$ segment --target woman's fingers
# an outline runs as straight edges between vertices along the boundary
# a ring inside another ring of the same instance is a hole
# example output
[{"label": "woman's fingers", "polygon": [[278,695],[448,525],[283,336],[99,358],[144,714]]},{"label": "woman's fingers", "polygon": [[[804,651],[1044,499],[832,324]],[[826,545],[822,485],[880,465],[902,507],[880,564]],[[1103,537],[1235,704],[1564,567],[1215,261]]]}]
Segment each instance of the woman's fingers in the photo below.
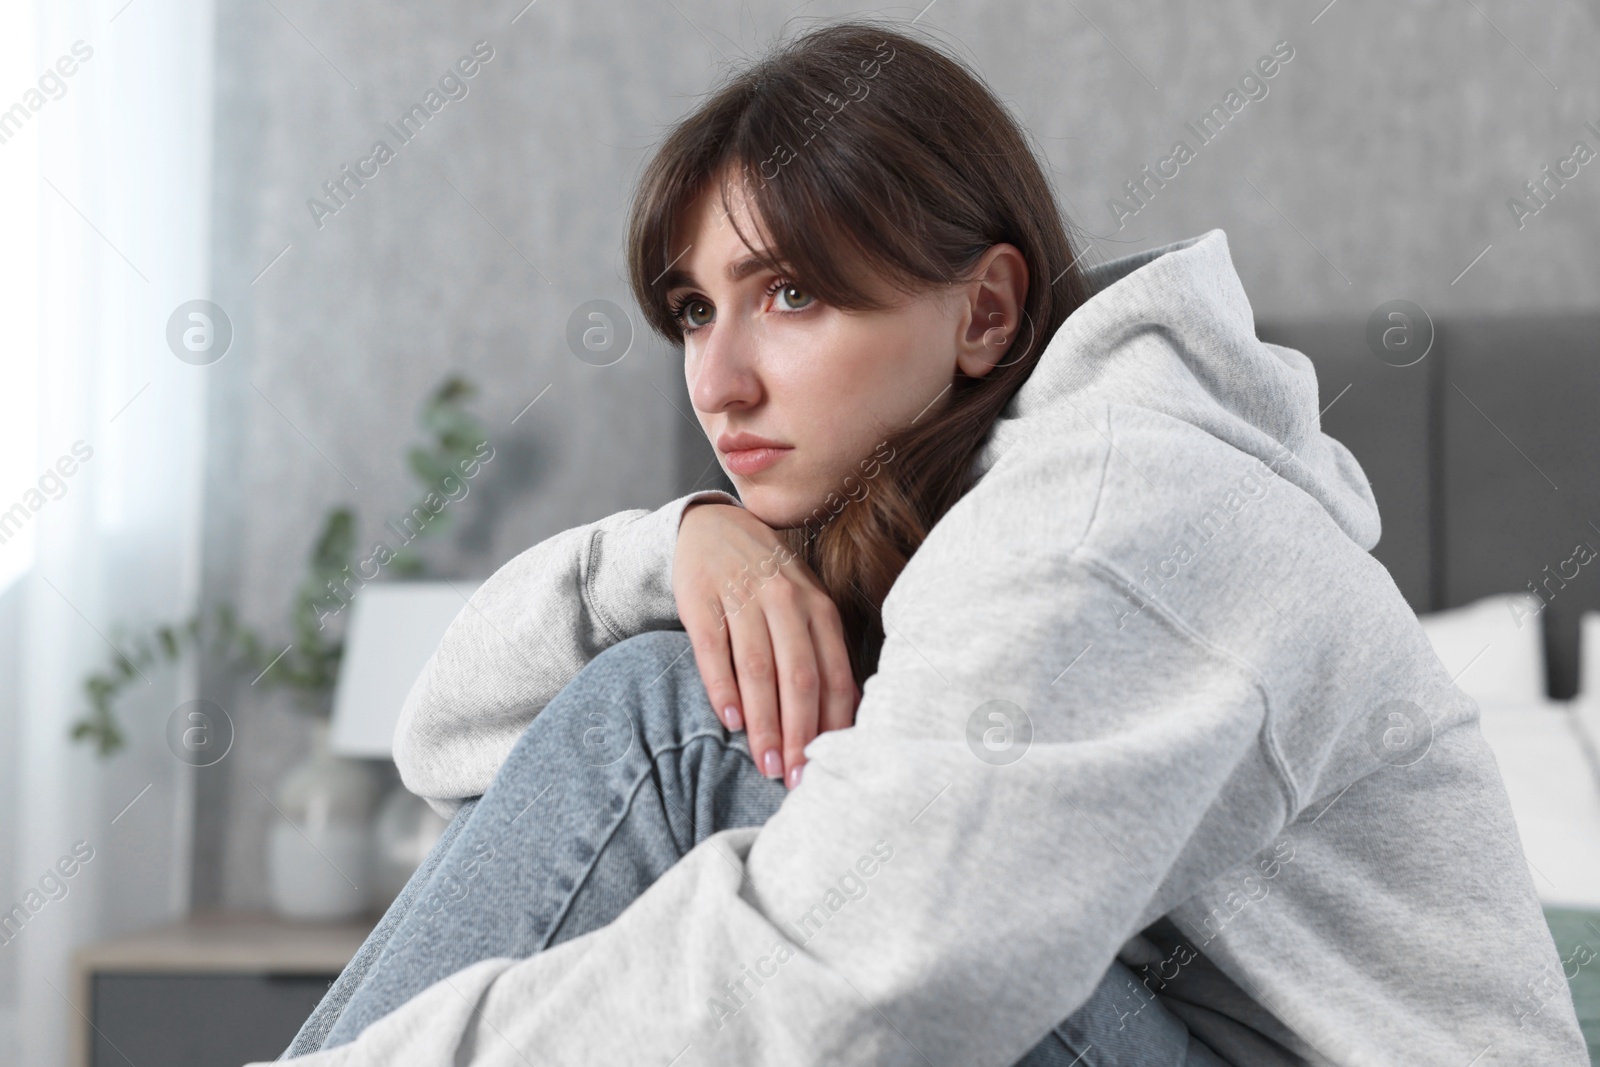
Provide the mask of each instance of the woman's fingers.
[{"label": "woman's fingers", "polygon": [[808,618],[802,608],[809,595],[795,586],[785,583],[774,588],[768,600],[767,621],[772,640],[779,697],[785,781],[790,789],[797,785],[805,758],[803,748],[818,733],[820,675]]},{"label": "woman's fingers", "polygon": [[759,770],[769,778],[779,778],[783,775],[782,737],[780,726],[773,651],[766,621],[761,612],[746,607],[728,616],[732,645],[734,669],[737,679],[749,750]]},{"label": "woman's fingers", "polygon": [[[715,712],[729,730],[746,729],[750,752],[760,771],[772,778],[786,777],[791,788],[797,783],[806,745],[820,732],[853,725],[860,694],[855,685],[838,610],[809,570],[777,533],[741,508],[703,502],[684,509],[674,556],[673,587],[681,618],[690,637],[702,679]],[[720,591],[738,584],[747,596],[730,605]]]},{"label": "woman's fingers", "polygon": [[724,608],[716,598],[708,598],[702,607],[700,601],[692,601],[693,607],[680,608],[680,615],[690,638],[697,666],[713,710],[730,732],[740,730],[744,726],[739,688],[732,661],[731,639]]},{"label": "woman's fingers", "polygon": [[823,594],[820,604],[810,617],[810,631],[821,677],[822,691],[819,710],[818,733],[853,726],[859,699],[859,692],[854,680],[841,620],[832,601]]}]

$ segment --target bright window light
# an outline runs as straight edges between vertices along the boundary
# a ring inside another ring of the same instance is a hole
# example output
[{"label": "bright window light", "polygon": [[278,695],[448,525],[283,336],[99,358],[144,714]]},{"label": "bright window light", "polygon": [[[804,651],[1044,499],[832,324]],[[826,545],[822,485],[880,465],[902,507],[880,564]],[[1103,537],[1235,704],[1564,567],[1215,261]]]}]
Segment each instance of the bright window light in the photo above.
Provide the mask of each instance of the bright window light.
[{"label": "bright window light", "polygon": [[5,114],[22,99],[37,77],[33,4],[27,0],[0,0],[0,14],[6,29],[0,36],[0,205],[6,205],[0,216],[0,592],[31,568],[34,558],[34,523],[11,510],[22,506],[23,493],[37,481],[38,397],[38,308],[40,180],[38,166],[38,133],[31,122],[4,121]]}]

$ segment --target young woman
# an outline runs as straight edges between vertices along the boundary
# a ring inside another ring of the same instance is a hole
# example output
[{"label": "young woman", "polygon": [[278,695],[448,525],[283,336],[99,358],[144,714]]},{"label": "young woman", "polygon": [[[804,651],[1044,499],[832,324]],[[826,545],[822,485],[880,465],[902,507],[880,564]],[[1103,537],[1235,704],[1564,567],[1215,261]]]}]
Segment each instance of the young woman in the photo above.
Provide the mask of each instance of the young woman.
[{"label": "young woman", "polygon": [[547,539],[499,569],[457,618],[406,702],[395,750],[406,783],[454,821],[290,1049],[308,1064],[458,1063],[855,1064],[1583,1064],[1588,1057],[1473,702],[1455,688],[1372,549],[1380,526],[1369,484],[1348,450],[1319,431],[1317,381],[1303,354],[1260,342],[1222,230],[1081,269],[1028,140],[977,77],[919,36],[848,22],[805,35],[733,78],[673,130],[643,176],[629,234],[632,286],[653,328],[683,348],[690,401],[740,494],[695,493],[652,512],[628,511]]}]

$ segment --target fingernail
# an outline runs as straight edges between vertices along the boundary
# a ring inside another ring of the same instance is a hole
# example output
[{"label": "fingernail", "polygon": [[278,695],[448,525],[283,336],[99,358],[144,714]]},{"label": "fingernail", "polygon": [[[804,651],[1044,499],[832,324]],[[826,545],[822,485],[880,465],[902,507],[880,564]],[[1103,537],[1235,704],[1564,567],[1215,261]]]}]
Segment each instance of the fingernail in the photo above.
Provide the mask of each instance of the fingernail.
[{"label": "fingernail", "polygon": [[782,778],[782,760],[776,749],[770,749],[763,755],[763,765],[765,775],[770,778]]},{"label": "fingernail", "polygon": [[792,767],[788,773],[788,788],[793,789],[800,783],[802,771],[804,764]]},{"label": "fingernail", "polygon": [[740,730],[743,725],[742,717],[737,707],[730,704],[724,710],[724,716],[728,729],[734,731]]}]

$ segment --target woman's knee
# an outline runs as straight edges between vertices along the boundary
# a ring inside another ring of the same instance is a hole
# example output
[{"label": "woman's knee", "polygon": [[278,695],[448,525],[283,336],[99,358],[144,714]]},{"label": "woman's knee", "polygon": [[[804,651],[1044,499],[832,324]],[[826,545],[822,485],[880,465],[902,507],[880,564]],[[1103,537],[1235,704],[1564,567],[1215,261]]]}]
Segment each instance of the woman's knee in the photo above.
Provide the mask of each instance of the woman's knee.
[{"label": "woman's knee", "polygon": [[627,638],[608,648],[592,660],[572,683],[596,688],[608,698],[623,701],[634,711],[652,705],[667,703],[696,712],[709,705],[688,635],[681,631],[648,631]]},{"label": "woman's knee", "polygon": [[700,679],[687,634],[681,631],[652,631],[632,636],[606,649],[587,664],[536,717],[528,733],[539,731],[562,738],[590,765],[611,764],[636,747],[647,753],[660,747],[677,744],[699,734],[721,731]]},{"label": "woman's knee", "polygon": [[686,632],[673,630],[643,632],[626,638],[607,648],[592,660],[585,670],[600,665],[609,670],[645,671],[654,666],[657,672],[667,669],[684,657],[692,658],[690,638]]}]

